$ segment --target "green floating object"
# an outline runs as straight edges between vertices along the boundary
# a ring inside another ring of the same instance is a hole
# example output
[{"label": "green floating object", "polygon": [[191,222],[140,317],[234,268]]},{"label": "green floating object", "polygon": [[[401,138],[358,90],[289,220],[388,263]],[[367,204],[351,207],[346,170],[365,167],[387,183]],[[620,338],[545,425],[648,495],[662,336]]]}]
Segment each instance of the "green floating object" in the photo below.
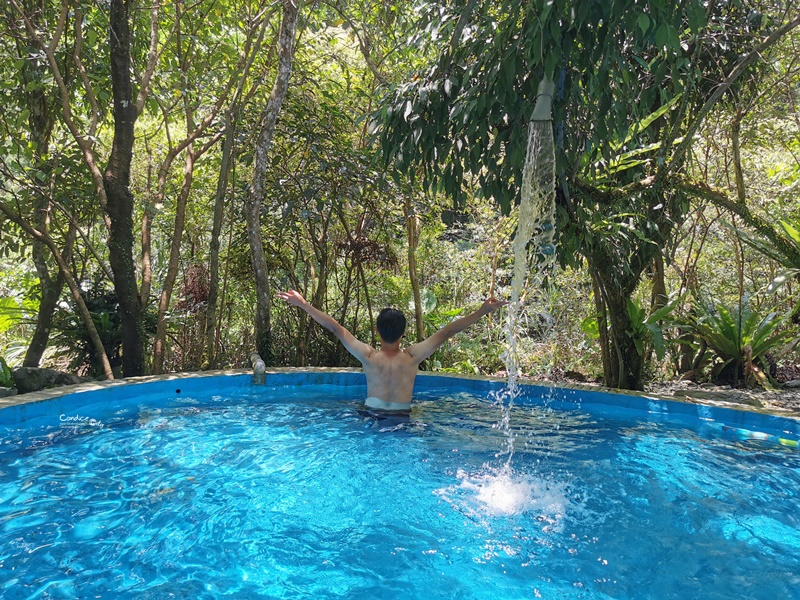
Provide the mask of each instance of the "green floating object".
[{"label": "green floating object", "polygon": [[798,447],[798,441],[796,440],[785,439],[783,438],[778,438],[778,441],[781,445],[791,447]]}]

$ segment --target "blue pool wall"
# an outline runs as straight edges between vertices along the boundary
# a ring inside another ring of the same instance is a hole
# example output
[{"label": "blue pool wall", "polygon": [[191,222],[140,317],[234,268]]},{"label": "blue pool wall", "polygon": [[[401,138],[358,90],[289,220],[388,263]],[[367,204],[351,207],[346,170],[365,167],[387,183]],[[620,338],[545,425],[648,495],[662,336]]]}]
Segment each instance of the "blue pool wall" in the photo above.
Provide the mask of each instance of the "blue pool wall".
[{"label": "blue pool wall", "polygon": [[[180,406],[187,402],[206,404],[221,401],[232,394],[255,399],[301,398],[304,386],[324,386],[333,398],[362,399],[367,394],[364,374],[357,370],[305,369],[281,369],[268,372],[265,385],[253,385],[251,373],[241,372],[185,374],[74,386],[32,394],[0,399],[0,431],[56,427],[73,418],[107,424],[132,418],[144,410]],[[697,429],[721,430],[735,437],[768,440],[796,448],[800,437],[800,419],[683,401],[670,400],[638,393],[623,393],[585,386],[554,386],[520,383],[520,395],[513,400],[516,406],[546,406],[553,409],[578,410],[608,418],[637,419],[675,423]],[[502,398],[508,383],[502,379],[419,373],[414,390],[414,395],[421,398],[462,392],[492,398]]]}]

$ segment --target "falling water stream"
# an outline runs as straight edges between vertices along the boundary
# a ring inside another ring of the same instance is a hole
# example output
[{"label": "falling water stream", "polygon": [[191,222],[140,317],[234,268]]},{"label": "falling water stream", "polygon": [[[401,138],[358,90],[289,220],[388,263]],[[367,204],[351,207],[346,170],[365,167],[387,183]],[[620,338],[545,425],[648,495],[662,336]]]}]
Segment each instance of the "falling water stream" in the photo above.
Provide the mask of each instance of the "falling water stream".
[{"label": "falling water stream", "polygon": [[494,397],[501,414],[500,419],[494,426],[504,434],[502,446],[494,457],[502,462],[499,466],[486,464],[483,471],[463,479],[460,487],[474,491],[478,500],[493,514],[507,514],[525,511],[529,507],[552,503],[553,484],[532,473],[516,472],[512,465],[516,435],[511,423],[511,415],[515,398],[519,397],[520,343],[530,318],[546,324],[549,319],[547,296],[544,284],[555,260],[554,231],[555,207],[555,158],[551,120],[533,120],[529,122],[526,157],[524,165],[516,235],[513,242],[514,263],[511,294],[505,327],[506,349],[502,357],[508,373],[508,385]]},{"label": "falling water stream", "polygon": [[550,120],[534,120],[529,123],[526,156],[523,172],[517,231],[513,242],[514,264],[511,294],[505,327],[507,348],[503,356],[508,375],[508,385],[498,399],[503,414],[498,425],[506,434],[506,446],[497,456],[506,456],[506,464],[509,468],[513,456],[514,438],[510,425],[510,416],[514,400],[519,394],[518,380],[519,374],[519,344],[520,334],[532,310],[543,310],[545,294],[543,290],[544,281],[553,264],[555,256],[554,235],[555,203],[555,159],[552,124]]},{"label": "falling water stream", "polygon": [[507,341],[508,345],[506,360],[509,376],[509,388],[516,397],[519,362],[517,339],[518,330],[523,312],[526,290],[534,296],[527,303],[535,307],[545,276],[552,265],[555,254],[554,240],[555,196],[554,180],[555,174],[555,162],[551,121],[532,121],[529,125],[527,146],[518,216],[518,228],[513,242],[514,264],[511,295],[508,313]]}]

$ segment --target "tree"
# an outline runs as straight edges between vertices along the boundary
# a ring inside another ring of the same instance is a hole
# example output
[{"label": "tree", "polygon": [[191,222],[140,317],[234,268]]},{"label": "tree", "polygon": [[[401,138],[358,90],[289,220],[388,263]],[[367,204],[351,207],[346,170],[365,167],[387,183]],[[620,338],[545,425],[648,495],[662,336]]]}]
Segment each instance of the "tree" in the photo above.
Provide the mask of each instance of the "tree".
[{"label": "tree", "polygon": [[[56,205],[63,195],[60,188],[54,185],[55,170],[64,172],[72,165],[61,162],[68,157],[50,156],[49,146],[57,115],[47,82],[48,68],[42,60],[36,42],[23,30],[15,31],[13,15],[5,14],[3,35],[5,60],[3,78],[8,79],[19,78],[20,84],[4,92],[2,122],[7,144],[0,167],[6,181],[17,183],[14,198],[18,209],[16,215],[45,235],[58,230]],[[33,238],[31,255],[39,281],[39,306],[35,328],[30,338],[23,365],[30,367],[38,366],[47,345],[54,312],[65,282],[57,263],[54,270],[48,246],[38,238]],[[28,1],[24,9],[31,14],[32,21],[38,28],[45,17],[44,2]],[[74,234],[62,242],[60,252],[69,264]]]},{"label": "tree", "polygon": [[[178,272],[187,210],[196,164],[225,135],[227,144],[224,148],[229,166],[231,144],[235,130],[235,121],[230,117],[246,99],[242,97],[250,78],[251,68],[261,49],[265,30],[269,23],[269,11],[259,11],[254,14],[224,15],[228,19],[244,23],[241,40],[232,40],[229,31],[221,33],[207,29],[207,16],[217,3],[195,4],[185,11],[181,3],[176,3],[173,56],[167,57],[178,68],[161,78],[160,87],[154,94],[162,116],[168,147],[158,171],[155,193],[143,216],[143,277],[141,297],[148,298],[152,271],[150,264],[150,230],[155,210],[165,201],[165,192],[173,161],[183,152],[185,156],[180,187],[174,204],[175,216],[172,227],[168,263],[157,305],[157,321],[153,349],[152,372],[162,373],[167,332],[167,317]],[[174,121],[181,122],[186,134],[174,144],[169,133]],[[224,128],[218,126],[218,116],[232,95]],[[169,99],[175,86],[182,90],[179,103],[166,103],[161,97]],[[220,227],[224,196],[219,193],[216,226]],[[210,56],[199,56],[204,48],[215,48]],[[212,236],[212,247],[219,235],[217,228]],[[219,179],[227,181],[226,166]],[[212,276],[218,275],[212,260]],[[213,332],[214,314],[209,326]],[[248,91],[258,88],[257,82]],[[219,65],[216,70],[208,63]],[[241,51],[236,45],[241,42]]]},{"label": "tree", "polygon": [[[138,99],[134,102],[132,76],[131,45],[132,41],[129,14],[132,0],[111,0],[109,19],[109,37],[114,126],[112,146],[103,175],[103,183],[106,201],[105,209],[110,221],[108,242],[110,263],[114,276],[114,284],[119,303],[123,345],[123,373],[126,377],[144,374],[146,369],[144,351],[145,333],[143,323],[143,301],[140,297],[133,256],[134,239],[133,230],[134,197],[130,189],[131,168],[134,140],[134,125],[141,111],[150,80],[143,82]],[[157,16],[153,17],[154,40],[151,54],[155,55],[155,40],[157,36]],[[148,67],[149,76],[153,71],[154,59]],[[153,11],[156,16],[159,9],[157,3]]]},{"label": "tree", "polygon": [[[134,139],[134,125],[144,106],[157,57],[159,4],[154,4],[150,12],[149,37],[146,64],[139,81],[139,89],[134,99],[132,75],[132,42],[130,16],[131,0],[111,0],[108,13],[109,67],[112,89],[113,141],[105,168],[101,168],[97,152],[97,134],[104,114],[97,99],[99,94],[96,73],[87,67],[84,43],[84,28],[92,33],[96,44],[96,10],[84,15],[83,6],[73,8],[67,0],[62,0],[57,20],[47,39],[35,24],[32,12],[26,10],[15,0],[11,0],[11,5],[31,40],[35,41],[46,58],[50,72],[57,86],[61,108],[61,118],[80,149],[86,166],[91,175],[97,200],[106,217],[110,266],[114,276],[115,291],[118,297],[123,341],[123,372],[126,377],[145,373],[143,304],[139,296],[133,256],[133,196],[130,190],[130,169]],[[59,54],[67,43],[65,31],[69,20],[75,27],[71,51],[67,51],[76,67],[77,75],[87,99],[85,103],[79,105],[70,91]],[[86,121],[76,116],[76,110],[86,110]]]},{"label": "tree", "polygon": [[4,202],[0,201],[0,210],[7,218],[15,223],[35,240],[46,245],[59,265],[61,275],[67,283],[78,308],[83,322],[88,332],[95,350],[103,368],[104,373],[107,379],[115,379],[101,339],[94,324],[91,314],[81,294],[78,284],[72,276],[68,267],[61,253],[51,237],[45,232],[38,231],[24,220],[16,215]]},{"label": "tree", "polygon": [[518,201],[528,126],[541,80],[555,81],[554,115],[559,207],[559,251],[562,264],[587,262],[593,277],[601,325],[605,314],[611,329],[601,332],[606,383],[623,388],[642,388],[643,361],[626,306],[646,270],[688,210],[690,197],[679,184],[693,135],[710,109],[753,64],[759,52],[799,23],[797,18],[782,21],[785,7],[764,7],[737,3],[707,4],[694,0],[675,6],[660,1],[600,3],[538,2],[473,0],[431,7],[421,28],[440,47],[437,62],[390,92],[376,115],[385,162],[400,172],[412,174],[419,166],[426,190],[445,192],[458,204],[471,181],[507,210]]},{"label": "tree", "polygon": [[295,39],[300,11],[300,0],[282,0],[283,11],[278,40],[278,62],[277,71],[271,94],[261,116],[261,125],[255,145],[255,153],[252,180],[246,204],[247,235],[250,248],[256,288],[256,306],[255,321],[257,350],[267,365],[272,364],[272,353],[270,313],[271,309],[271,287],[269,279],[269,269],[264,251],[261,235],[261,211],[264,198],[264,181],[269,165],[269,150],[276,125],[289,84],[292,71]]}]

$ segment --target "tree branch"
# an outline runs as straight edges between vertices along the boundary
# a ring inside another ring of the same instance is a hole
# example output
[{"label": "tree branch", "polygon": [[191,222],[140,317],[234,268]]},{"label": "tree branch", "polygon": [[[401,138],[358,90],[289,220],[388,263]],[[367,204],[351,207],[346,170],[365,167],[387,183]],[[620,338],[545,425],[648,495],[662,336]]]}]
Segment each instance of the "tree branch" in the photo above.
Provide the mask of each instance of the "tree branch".
[{"label": "tree branch", "polygon": [[75,22],[74,26],[75,44],[72,57],[78,70],[83,87],[89,99],[91,110],[90,124],[88,136],[92,138],[95,137],[99,121],[99,107],[94,93],[88,78],[86,69],[81,59],[81,53],[83,41],[82,32],[82,14],[79,6],[75,10]]},{"label": "tree branch", "polygon": [[58,201],[52,200],[54,206],[60,210],[65,216],[69,222],[84,241],[86,246],[91,254],[92,254],[109,282],[113,283],[114,279],[113,274],[108,266],[100,256],[87,234],[83,231],[75,217],[61,204]]},{"label": "tree branch", "polygon": [[[26,29],[31,39],[35,41],[44,51],[54,78],[59,89],[63,118],[70,132],[80,148],[86,164],[91,174],[99,204],[105,213],[107,204],[107,197],[103,181],[103,175],[97,163],[93,150],[93,141],[82,134],[79,130],[73,117],[70,101],[70,95],[55,56],[55,52],[62,34],[69,8],[67,0],[62,0],[62,10],[56,32],[50,44],[46,44],[37,31],[35,26],[16,0],[9,0],[13,8],[23,20]],[[106,228],[110,228],[110,221],[105,217]]]},{"label": "tree branch", "polygon": [[791,245],[770,225],[768,221],[751,212],[746,204],[733,199],[725,191],[713,187],[704,182],[696,181],[681,177],[677,177],[672,179],[675,188],[682,190],[689,195],[707,200],[715,205],[737,214],[744,220],[746,224],[752,227],[771,242],[788,258],[795,264],[800,265],[800,253]]},{"label": "tree branch", "polygon": [[159,31],[158,26],[158,22],[160,2],[156,1],[152,4],[151,15],[150,45],[147,65],[141,79],[140,87],[135,102],[137,116],[141,115],[147,97],[149,93],[150,82],[156,67],[159,54],[157,53],[158,35]]},{"label": "tree branch", "polygon": [[113,380],[114,376],[104,346],[95,326],[90,312],[80,292],[79,287],[54,241],[50,236],[41,232],[34,228],[23,219],[14,213],[4,202],[0,201],[0,212],[4,213],[8,219],[15,223],[34,239],[46,244],[56,261],[77,305],[94,347],[101,361],[107,379]]},{"label": "tree branch", "polygon": [[690,125],[682,141],[670,158],[669,167],[665,168],[663,173],[659,173],[659,179],[666,176],[677,168],[683,157],[694,142],[694,136],[706,116],[719,99],[728,91],[733,84],[745,71],[750,65],[760,58],[762,53],[778,41],[787,33],[800,24],[800,16],[796,16],[793,20],[785,24],[774,31],[738,63],[731,72],[712,94],[697,112],[694,121]]}]

